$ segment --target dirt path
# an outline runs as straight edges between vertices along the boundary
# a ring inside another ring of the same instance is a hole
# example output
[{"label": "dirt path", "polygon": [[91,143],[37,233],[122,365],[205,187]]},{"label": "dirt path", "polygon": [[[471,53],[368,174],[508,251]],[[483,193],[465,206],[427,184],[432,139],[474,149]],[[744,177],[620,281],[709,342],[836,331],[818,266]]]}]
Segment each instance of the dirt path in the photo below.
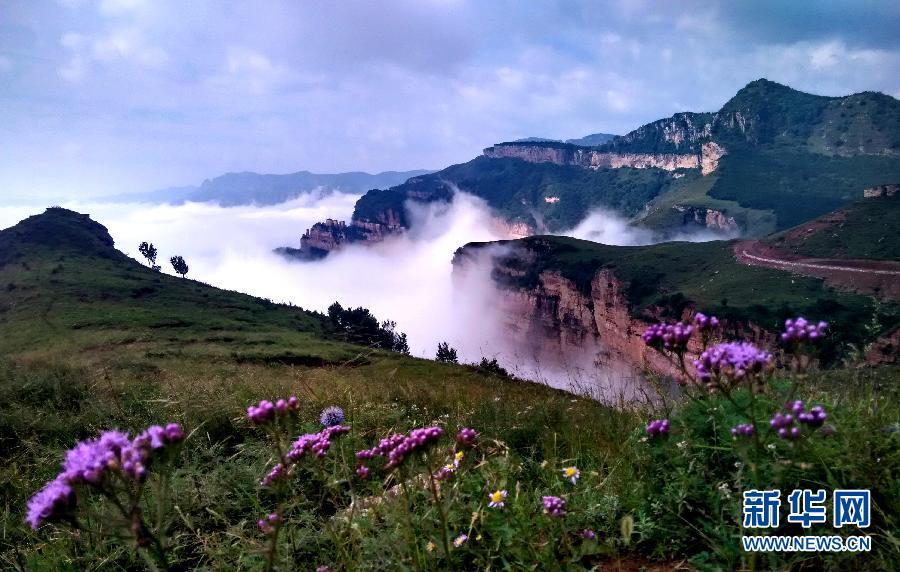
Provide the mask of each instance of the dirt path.
[{"label": "dirt path", "polygon": [[799,257],[786,253],[759,241],[754,240],[737,242],[734,249],[737,260],[745,264],[779,269],[802,275],[822,278],[833,286],[868,294],[874,294],[885,299],[900,300],[900,261],[856,260]]}]

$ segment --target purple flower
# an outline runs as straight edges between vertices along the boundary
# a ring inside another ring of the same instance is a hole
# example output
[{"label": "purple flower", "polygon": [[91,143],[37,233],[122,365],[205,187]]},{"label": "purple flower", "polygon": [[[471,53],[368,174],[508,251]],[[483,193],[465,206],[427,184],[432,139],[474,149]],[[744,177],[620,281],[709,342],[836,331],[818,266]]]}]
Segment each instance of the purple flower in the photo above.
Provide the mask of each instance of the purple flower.
[{"label": "purple flower", "polygon": [[699,312],[694,315],[694,323],[699,331],[704,332],[709,332],[715,329],[719,326],[719,320],[714,316],[707,316],[704,314]]},{"label": "purple flower", "polygon": [[293,444],[287,455],[288,459],[292,462],[298,462],[308,451],[320,458],[324,457],[330,448],[332,438],[339,435],[350,431],[350,427],[341,425],[333,425],[326,428],[317,433],[305,434],[299,437]]},{"label": "purple flower", "polygon": [[693,361],[700,378],[706,380],[716,377],[724,377],[732,381],[740,380],[748,374],[758,374],[769,368],[772,364],[772,355],[747,342],[728,342],[718,344],[708,349],[702,353],[699,359]]},{"label": "purple flower", "polygon": [[754,431],[754,425],[745,423],[743,424],[739,424],[731,429],[731,433],[735,438],[740,437],[748,437],[753,435]]},{"label": "purple flower", "polygon": [[344,422],[345,415],[343,409],[337,406],[329,406],[322,411],[320,417],[320,423],[325,427],[339,425]]},{"label": "purple flower", "polygon": [[663,419],[659,420],[653,420],[649,422],[645,429],[648,436],[651,437],[663,436],[668,434],[670,423],[668,419]]},{"label": "purple flower", "polygon": [[271,486],[287,474],[287,467],[281,463],[277,463],[262,480],[260,483],[261,486],[267,487]]},{"label": "purple flower", "polygon": [[75,495],[70,485],[60,476],[46,485],[28,501],[26,521],[34,531],[43,523],[57,518],[75,505]]},{"label": "purple flower", "polygon": [[642,338],[647,345],[659,350],[664,349],[679,352],[686,351],[688,342],[693,331],[693,325],[680,323],[672,324],[659,323],[649,326],[642,335]]},{"label": "purple flower", "polygon": [[367,479],[370,473],[370,469],[364,465],[359,465],[356,470],[356,473],[360,479]]},{"label": "purple flower", "polygon": [[544,510],[550,517],[557,518],[565,516],[566,513],[565,508],[565,501],[559,497],[553,496],[542,496],[542,502]]},{"label": "purple flower", "polygon": [[261,400],[257,406],[250,405],[247,410],[248,419],[255,425],[263,425],[271,421],[275,418],[276,411],[275,406],[271,401],[265,400]]},{"label": "purple flower", "polygon": [[258,527],[263,534],[270,535],[275,532],[275,528],[281,521],[281,517],[276,513],[272,513],[263,519],[257,520]]},{"label": "purple flower", "polygon": [[588,540],[594,540],[596,537],[596,533],[591,529],[584,529],[581,533],[582,537]]},{"label": "purple flower", "polygon": [[477,433],[474,429],[466,427],[461,429],[456,436],[456,441],[464,445],[468,446],[472,446],[477,436]]},{"label": "purple flower", "polygon": [[785,321],[785,330],[780,337],[782,342],[786,344],[790,344],[795,342],[799,343],[804,341],[815,342],[824,335],[828,325],[825,321],[821,321],[816,324],[811,323],[801,316],[794,319],[789,319]]},{"label": "purple flower", "polygon": [[800,422],[816,428],[822,426],[827,418],[827,415],[822,406],[815,406],[807,412],[802,412],[797,415],[798,421]]}]

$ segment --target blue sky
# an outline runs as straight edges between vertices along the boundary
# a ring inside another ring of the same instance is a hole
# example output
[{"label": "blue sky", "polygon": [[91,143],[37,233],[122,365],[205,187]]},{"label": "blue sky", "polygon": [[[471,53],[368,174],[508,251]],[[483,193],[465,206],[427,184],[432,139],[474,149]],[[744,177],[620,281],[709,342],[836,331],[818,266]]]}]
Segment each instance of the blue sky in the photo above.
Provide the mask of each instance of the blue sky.
[{"label": "blue sky", "polygon": [[190,184],[229,171],[289,172],[305,169],[319,172],[435,168],[470,159],[492,142],[527,136],[576,137],[595,132],[625,133],[641,124],[683,110],[714,111],[748,81],[764,77],[807,91],[833,96],[872,89],[900,97],[900,3],[859,0],[844,2],[709,1],[573,1],[546,2],[438,0],[309,2],[291,1],[227,2],[223,0],[0,0],[0,200],[79,198]]}]

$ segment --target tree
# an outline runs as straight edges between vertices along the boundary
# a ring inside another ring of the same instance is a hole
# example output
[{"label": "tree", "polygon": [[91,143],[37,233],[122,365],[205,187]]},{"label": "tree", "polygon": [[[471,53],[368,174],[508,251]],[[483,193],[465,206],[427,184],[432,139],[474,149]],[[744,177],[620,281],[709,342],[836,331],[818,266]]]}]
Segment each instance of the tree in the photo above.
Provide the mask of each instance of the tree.
[{"label": "tree", "polygon": [[180,274],[183,279],[188,272],[189,268],[182,256],[177,255],[172,257],[171,257],[170,261],[176,273]]},{"label": "tree", "polygon": [[436,361],[444,363],[458,363],[457,351],[446,342],[442,342],[438,344],[436,356]]},{"label": "tree", "polygon": [[348,342],[408,354],[409,348],[406,333],[396,332],[396,323],[392,321],[386,321],[379,323],[367,308],[344,308],[336,301],[328,309],[328,316],[335,333],[338,338]]},{"label": "tree", "polygon": [[139,250],[142,255],[148,260],[148,265],[152,268],[156,266],[157,250],[153,244],[146,242],[142,242],[139,246]]}]

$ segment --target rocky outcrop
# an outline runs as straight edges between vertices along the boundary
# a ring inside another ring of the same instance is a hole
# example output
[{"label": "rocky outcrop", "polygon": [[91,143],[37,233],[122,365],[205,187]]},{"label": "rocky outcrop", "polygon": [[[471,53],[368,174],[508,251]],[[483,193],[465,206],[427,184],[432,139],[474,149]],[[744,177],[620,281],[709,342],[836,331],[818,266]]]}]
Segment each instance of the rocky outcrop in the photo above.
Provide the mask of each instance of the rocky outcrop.
[{"label": "rocky outcrop", "polygon": [[703,207],[676,204],[671,208],[683,214],[683,224],[687,225],[694,224],[702,226],[711,230],[722,231],[729,233],[735,233],[740,231],[739,225],[735,219],[720,211]]},{"label": "rocky outcrop", "polygon": [[880,185],[864,189],[863,194],[864,198],[890,197],[900,193],[900,184],[889,184],[885,185]]},{"label": "rocky outcrop", "polygon": [[727,153],[725,148],[713,142],[708,142],[700,146],[700,153],[637,153],[604,151],[588,148],[551,144],[525,144],[505,143],[495,145],[484,150],[484,155],[491,158],[516,158],[531,162],[547,162],[563,165],[569,165],[595,169],[608,168],[655,168],[671,171],[682,169],[700,169],[704,175],[710,174],[717,169],[720,158]]}]

